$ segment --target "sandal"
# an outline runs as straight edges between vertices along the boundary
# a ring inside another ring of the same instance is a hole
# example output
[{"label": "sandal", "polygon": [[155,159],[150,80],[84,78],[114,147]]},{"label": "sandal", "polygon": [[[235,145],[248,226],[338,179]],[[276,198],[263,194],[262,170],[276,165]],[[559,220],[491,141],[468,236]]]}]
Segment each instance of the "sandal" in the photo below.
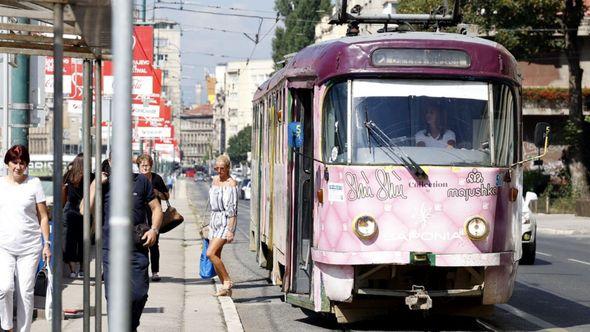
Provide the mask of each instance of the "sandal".
[{"label": "sandal", "polygon": [[224,284],[220,290],[215,293],[214,296],[218,297],[223,296],[227,296],[231,297],[232,295],[232,291],[233,283],[228,281],[227,286],[225,282]]}]

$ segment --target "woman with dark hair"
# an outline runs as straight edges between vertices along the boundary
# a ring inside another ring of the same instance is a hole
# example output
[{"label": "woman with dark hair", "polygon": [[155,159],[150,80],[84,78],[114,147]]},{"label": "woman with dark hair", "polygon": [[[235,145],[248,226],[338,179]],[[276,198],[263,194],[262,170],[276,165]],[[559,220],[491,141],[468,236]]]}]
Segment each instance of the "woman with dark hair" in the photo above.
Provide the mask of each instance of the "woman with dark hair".
[{"label": "woman with dark hair", "polygon": [[76,263],[82,262],[83,256],[83,217],[80,212],[79,208],[83,195],[83,154],[79,153],[71,163],[69,168],[64,176],[62,190],[64,238],[65,238],[63,260],[69,268],[70,274],[70,278],[83,277],[83,266],[80,264],[80,268],[78,273],[76,273]]},{"label": "woman with dark hair", "polygon": [[51,255],[49,236],[49,219],[44,192],[39,178],[28,176],[26,172],[30,159],[27,148],[22,145],[15,145],[8,150],[4,158],[9,173],[0,179],[0,327],[4,330],[13,331],[13,293],[16,292],[17,304],[17,314],[16,331],[30,331],[32,321],[35,279],[41,251],[45,262],[49,262]]},{"label": "woman with dark hair", "polygon": [[456,141],[455,133],[446,127],[446,117],[443,111],[435,105],[429,105],[426,110],[425,115],[426,128],[417,132],[415,135],[416,145],[420,147],[431,147],[450,148],[454,148]]},{"label": "woman with dark hair", "polygon": [[[169,195],[168,188],[159,174],[152,172],[153,160],[151,156],[147,154],[143,154],[136,158],[136,163],[139,169],[139,173],[145,175],[152,184],[153,190],[155,196],[161,204],[161,200],[169,200]],[[156,241],[149,249],[152,274],[152,281],[157,282],[161,280],[159,273],[159,263],[160,259],[159,242],[159,235]],[[151,214],[148,214],[148,225],[152,226]]]}]

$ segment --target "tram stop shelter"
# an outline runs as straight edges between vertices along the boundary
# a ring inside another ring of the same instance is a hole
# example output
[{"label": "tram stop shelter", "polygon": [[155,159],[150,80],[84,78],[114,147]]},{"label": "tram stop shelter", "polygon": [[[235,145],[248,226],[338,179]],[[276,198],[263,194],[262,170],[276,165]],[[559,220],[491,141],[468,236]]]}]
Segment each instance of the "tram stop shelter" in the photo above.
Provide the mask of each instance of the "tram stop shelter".
[{"label": "tram stop shelter", "polygon": [[[84,173],[84,211],[90,211],[90,200],[89,196],[92,146],[94,142],[96,166],[100,166],[102,147],[101,130],[92,130],[92,116],[102,120],[101,60],[112,59],[113,44],[117,44],[119,62],[115,61],[115,72],[114,113],[119,112],[121,117],[114,114],[113,123],[120,123],[114,129],[122,133],[114,135],[114,156],[130,156],[131,118],[130,112],[131,94],[131,65],[132,1],[121,1],[112,3],[108,0],[0,0],[0,53],[16,54],[16,65],[12,70],[12,81],[26,80],[28,76],[27,55],[52,56],[54,60],[53,90],[53,134],[54,142],[53,157],[54,165],[63,165],[63,60],[64,56],[84,59],[83,72],[83,121]],[[53,230],[53,247],[52,270],[61,272],[54,274],[54,285],[62,285],[63,262],[62,257],[62,212],[61,185],[63,178],[61,167],[53,167],[53,186],[54,208],[52,214]],[[120,205],[114,204],[111,215],[118,216],[123,238],[130,235],[130,217],[125,219],[129,212],[131,173],[131,157],[114,165],[112,174],[113,182],[120,184],[114,199],[120,201]],[[124,281],[127,274],[114,274],[112,288],[123,295],[112,298],[114,313],[112,319],[113,330],[123,330],[116,327],[127,326],[128,318],[124,310],[119,310],[129,304]],[[52,320],[52,331],[61,331],[62,311],[61,287],[53,287]],[[84,255],[83,264],[85,271],[90,271],[90,214],[86,213],[84,217]],[[90,273],[86,273],[84,279],[84,331],[90,331]],[[19,100],[13,95],[12,101],[4,113],[10,110],[12,116],[27,116],[31,108],[28,100]],[[121,250],[123,254],[112,260],[113,270],[128,270],[129,258],[130,245],[121,240]],[[101,276],[101,227],[96,227],[96,275]],[[101,184],[98,180],[94,215],[96,220],[102,220]],[[101,283],[97,282],[95,302],[95,316],[101,317],[102,298]],[[95,319],[95,331],[102,331],[101,319]],[[8,68],[7,56],[3,64]],[[119,248],[114,244],[112,252]],[[93,99],[93,76],[95,90]],[[9,87],[5,82],[6,94]],[[117,212],[126,208],[127,212]]]}]

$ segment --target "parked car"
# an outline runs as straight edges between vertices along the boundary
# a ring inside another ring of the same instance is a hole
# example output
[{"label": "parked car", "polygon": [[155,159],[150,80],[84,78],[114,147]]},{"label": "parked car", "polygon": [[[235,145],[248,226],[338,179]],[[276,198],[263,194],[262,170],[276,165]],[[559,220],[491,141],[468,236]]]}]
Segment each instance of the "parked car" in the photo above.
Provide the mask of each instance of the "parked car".
[{"label": "parked car", "polygon": [[521,214],[522,224],[522,256],[520,263],[524,265],[533,265],[535,261],[536,251],[536,235],[537,225],[536,218],[529,206],[532,201],[536,201],[538,198],[534,192],[527,192],[523,199],[522,216]]},{"label": "parked car", "polygon": [[251,199],[251,181],[249,181],[247,185],[242,188],[242,190],[244,194],[244,199],[249,200]]},{"label": "parked car", "polygon": [[239,195],[240,199],[245,199],[245,193],[244,189],[251,181],[251,179],[248,179],[248,178],[241,181],[240,180],[239,187]]},{"label": "parked car", "polygon": [[195,180],[196,182],[199,181],[205,181],[205,174],[203,172],[197,171],[195,176]]}]

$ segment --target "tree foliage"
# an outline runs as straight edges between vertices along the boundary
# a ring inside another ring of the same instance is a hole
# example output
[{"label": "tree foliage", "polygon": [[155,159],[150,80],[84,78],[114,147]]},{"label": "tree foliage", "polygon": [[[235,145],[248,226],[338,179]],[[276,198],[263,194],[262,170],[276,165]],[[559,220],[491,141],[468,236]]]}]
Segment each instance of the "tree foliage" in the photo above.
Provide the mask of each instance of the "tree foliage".
[{"label": "tree foliage", "polygon": [[285,55],[291,53],[296,52],[305,47],[313,43],[315,39],[315,26],[320,20],[323,15],[329,13],[331,6],[330,0],[275,0],[275,9],[281,16],[285,17],[284,26],[276,29],[274,38],[272,43],[273,57],[274,62],[277,63],[283,60]]},{"label": "tree foliage", "polygon": [[251,151],[251,138],[252,126],[246,126],[235,135],[230,138],[228,142],[227,154],[228,154],[233,164],[237,164],[243,162],[247,160],[247,153]]}]

